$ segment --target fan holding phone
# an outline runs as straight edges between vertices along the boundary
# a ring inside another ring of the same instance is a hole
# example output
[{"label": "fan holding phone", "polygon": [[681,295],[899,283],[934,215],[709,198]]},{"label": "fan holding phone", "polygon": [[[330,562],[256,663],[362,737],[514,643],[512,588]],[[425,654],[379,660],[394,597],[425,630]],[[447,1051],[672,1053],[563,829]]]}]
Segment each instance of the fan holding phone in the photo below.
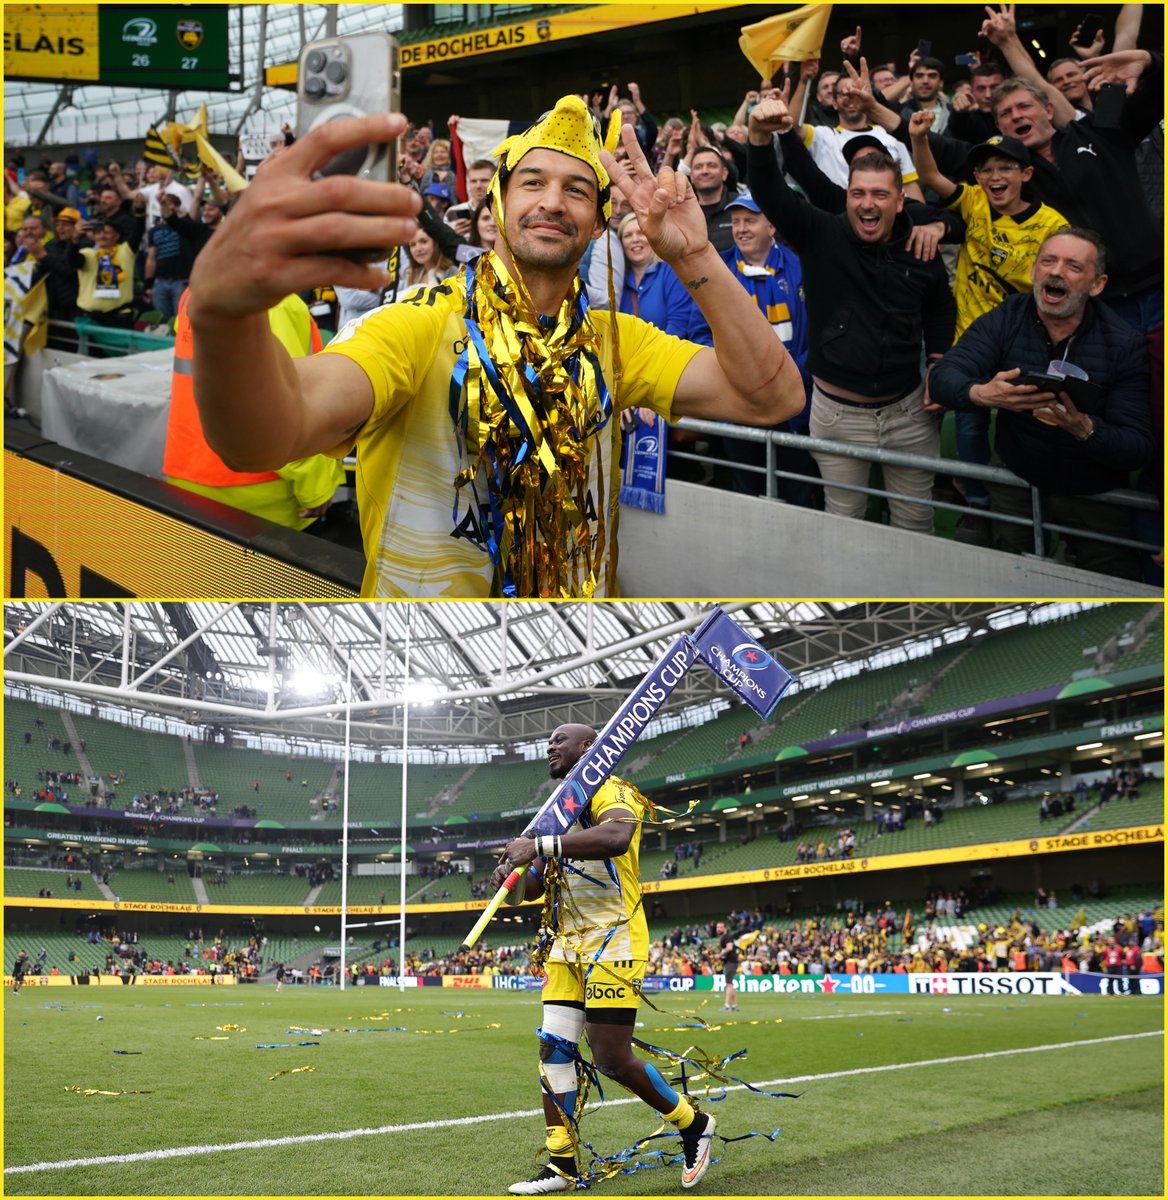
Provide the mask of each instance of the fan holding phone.
[{"label": "fan holding phone", "polygon": [[[1130,473],[1150,464],[1155,451],[1149,392],[1149,362],[1143,335],[1115,316],[1097,299],[1106,286],[1106,250],[1100,237],[1091,230],[1068,227],[1045,238],[1032,269],[1033,293],[1013,295],[974,323],[931,372],[931,400],[956,410],[998,409],[993,465],[1004,465],[1040,491],[1047,520],[1122,538],[1132,537],[1127,510],[1090,499],[1099,493],[1128,486]],[[1131,579],[1140,579],[1139,560],[1132,549],[1084,537],[1063,535],[1079,567]],[[990,482],[991,511],[1026,517],[1031,513],[1028,493]],[[1019,553],[1035,550],[1030,527],[995,521],[995,545]]]}]

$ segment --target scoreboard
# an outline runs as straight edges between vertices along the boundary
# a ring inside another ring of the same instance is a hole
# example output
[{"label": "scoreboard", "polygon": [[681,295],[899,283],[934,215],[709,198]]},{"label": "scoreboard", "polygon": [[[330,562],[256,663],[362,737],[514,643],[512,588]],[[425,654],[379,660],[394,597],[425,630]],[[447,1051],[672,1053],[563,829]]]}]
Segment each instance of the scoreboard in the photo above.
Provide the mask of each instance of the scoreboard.
[{"label": "scoreboard", "polygon": [[6,5],[4,12],[4,73],[6,79],[43,80],[148,88],[197,88],[203,90],[230,90],[233,82],[229,69],[228,22],[230,10],[227,5]]}]

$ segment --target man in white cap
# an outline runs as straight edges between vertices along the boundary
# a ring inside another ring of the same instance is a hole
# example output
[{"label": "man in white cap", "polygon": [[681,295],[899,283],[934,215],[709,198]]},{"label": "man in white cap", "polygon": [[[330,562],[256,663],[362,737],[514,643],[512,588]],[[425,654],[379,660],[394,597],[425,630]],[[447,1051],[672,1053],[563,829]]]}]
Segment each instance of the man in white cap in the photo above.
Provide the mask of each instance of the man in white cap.
[{"label": "man in white cap", "polygon": [[[195,392],[208,442],[236,470],[266,470],[307,454],[357,449],[359,502],[368,564],[362,594],[432,596],[603,596],[616,589],[617,455],[620,433],[613,411],[643,404],[669,419],[686,415],[770,425],[802,407],[802,381],[781,343],[710,246],[704,218],[687,182],[666,168],[654,180],[631,128],[622,133],[629,160],[618,166],[598,127],[579,98],[568,96],[526,132],[499,146],[500,166],[490,192],[501,235],[495,250],[411,302],[377,309],[347,327],[322,354],[293,362],[270,335],[263,314],[276,297],[324,282],[366,288],[385,285],[385,271],[344,258],[344,251],[403,243],[414,233],[419,199],[407,188],[341,176],[313,179],[315,170],[344,148],[398,137],[406,125],[399,113],[330,123],[300,139],[262,172],[194,267],[190,313],[196,335]],[[712,325],[713,350],[674,339],[629,316],[589,312],[577,276],[580,257],[607,220],[612,172],[659,256],[675,269]]]}]

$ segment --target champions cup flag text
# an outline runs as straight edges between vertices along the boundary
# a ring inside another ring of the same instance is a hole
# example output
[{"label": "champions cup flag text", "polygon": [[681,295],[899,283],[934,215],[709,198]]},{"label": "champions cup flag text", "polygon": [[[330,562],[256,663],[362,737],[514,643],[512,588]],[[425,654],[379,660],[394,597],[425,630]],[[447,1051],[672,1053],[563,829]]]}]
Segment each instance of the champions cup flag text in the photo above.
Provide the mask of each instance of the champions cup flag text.
[{"label": "champions cup flag text", "polygon": [[[794,678],[731,618],[716,607],[693,635],[682,635],[670,646],[596,738],[594,743],[565,777],[521,835],[530,838],[567,831],[643,732],[696,659],[700,659],[763,718],[770,714]],[[513,870],[464,942],[467,947],[474,944],[506,896],[523,878],[519,869]]]}]

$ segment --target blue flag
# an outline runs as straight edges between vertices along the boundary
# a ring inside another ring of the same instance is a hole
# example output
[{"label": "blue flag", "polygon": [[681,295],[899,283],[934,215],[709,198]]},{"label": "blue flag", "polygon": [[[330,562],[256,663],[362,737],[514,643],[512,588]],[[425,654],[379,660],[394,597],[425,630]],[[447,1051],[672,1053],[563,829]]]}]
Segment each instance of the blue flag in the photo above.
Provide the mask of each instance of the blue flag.
[{"label": "blue flag", "polygon": [[769,716],[786,690],[793,681],[793,676],[784,668],[731,618],[717,608],[692,636],[699,657],[751,707],[763,717]]},{"label": "blue flag", "polygon": [[641,681],[523,831],[525,837],[562,833],[574,824],[585,807],[635,742],[698,657],[702,660],[749,705],[763,716],[769,715],[793,679],[745,630],[717,607],[693,635],[679,637]]}]

